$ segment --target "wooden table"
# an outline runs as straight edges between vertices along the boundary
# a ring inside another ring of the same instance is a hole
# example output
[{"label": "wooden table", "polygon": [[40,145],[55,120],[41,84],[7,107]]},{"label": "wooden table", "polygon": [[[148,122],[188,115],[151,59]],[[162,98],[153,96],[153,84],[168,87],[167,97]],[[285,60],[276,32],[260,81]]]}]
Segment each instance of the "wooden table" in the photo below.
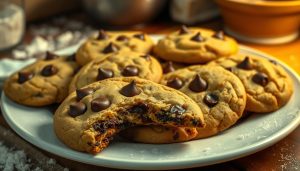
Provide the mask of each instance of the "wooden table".
[{"label": "wooden table", "polygon": [[[282,170],[287,170],[289,171],[300,170],[300,127],[299,127],[285,138],[274,145],[264,150],[243,158],[238,159],[228,162],[200,168],[197,168],[197,170],[240,170],[260,171],[275,170],[273,171]],[[300,37],[297,40],[287,44],[277,45],[258,45],[254,44],[242,43],[246,45],[260,50],[270,54],[283,61],[300,74]],[[132,27],[127,29],[134,30],[141,30],[147,33],[156,34],[167,33],[174,30],[178,29],[180,25],[175,23],[165,22],[157,22],[143,26]],[[60,164],[73,170],[117,170],[115,169],[108,169],[80,163],[62,158],[41,150],[43,152],[47,155],[56,159]],[[196,26],[198,26],[216,29],[222,28],[222,23],[220,19],[215,20],[202,24]],[[2,114],[0,117],[0,124],[8,127],[8,126],[3,119]]]}]

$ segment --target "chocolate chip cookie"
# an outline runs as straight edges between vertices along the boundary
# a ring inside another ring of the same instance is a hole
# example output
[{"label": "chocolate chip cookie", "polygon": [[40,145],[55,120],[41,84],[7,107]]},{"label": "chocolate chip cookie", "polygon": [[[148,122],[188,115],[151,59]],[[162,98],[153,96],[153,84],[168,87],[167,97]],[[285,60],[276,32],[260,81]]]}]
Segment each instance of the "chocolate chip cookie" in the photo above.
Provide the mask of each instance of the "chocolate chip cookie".
[{"label": "chocolate chip cookie", "polygon": [[119,51],[132,51],[144,53],[148,53],[152,50],[153,42],[151,38],[147,34],[140,32],[107,32],[100,30],[97,36],[89,38],[86,42],[82,44],[76,54],[76,60],[79,65],[84,65],[96,58],[103,59],[112,53]]},{"label": "chocolate chip cookie", "polygon": [[97,153],[103,150],[109,143],[112,138],[120,131],[132,126],[143,125],[161,125],[179,127],[204,127],[203,115],[200,108],[194,101],[184,94],[168,87],[146,80],[135,77],[119,77],[117,78],[111,78],[90,84],[70,94],[59,107],[55,113],[54,118],[54,127],[56,134],[60,140],[70,147],[76,150],[92,153]]},{"label": "chocolate chip cookie", "polygon": [[239,77],[245,87],[247,94],[247,100],[246,109],[247,111],[263,113],[261,112],[271,112],[277,110],[288,102],[293,92],[293,87],[292,80],[283,68],[279,65],[272,61],[252,55],[244,54],[237,54],[239,55],[234,55],[228,58],[221,58],[217,60],[210,63],[209,65],[218,65],[223,67],[230,71],[238,77]]},{"label": "chocolate chip cookie", "polygon": [[71,83],[69,89],[69,93],[84,86],[97,81],[113,77],[124,77],[135,76],[146,79],[151,81],[158,82],[160,81],[162,74],[162,70],[161,66],[157,60],[151,56],[146,54],[137,52],[128,51],[126,52],[118,52],[111,55],[104,60],[100,58],[95,59],[89,63],[84,66],[76,75],[73,79]]},{"label": "chocolate chip cookie", "polygon": [[20,104],[31,106],[42,106],[49,105],[55,103],[60,103],[68,94],[68,87],[74,74],[74,73],[78,66],[72,58],[60,57],[51,53],[47,53],[45,59],[38,60],[34,63],[11,75],[5,82],[4,87],[4,91],[7,96],[14,101]]},{"label": "chocolate chip cookie", "polygon": [[223,31],[216,32],[207,29],[197,28],[188,28],[183,26],[180,30],[167,35],[164,39],[160,40],[154,48],[154,53],[158,56],[166,60],[171,61],[186,63],[206,63],[215,59],[222,57],[228,56],[234,54],[238,51],[238,45],[235,40],[229,37],[224,35]]}]

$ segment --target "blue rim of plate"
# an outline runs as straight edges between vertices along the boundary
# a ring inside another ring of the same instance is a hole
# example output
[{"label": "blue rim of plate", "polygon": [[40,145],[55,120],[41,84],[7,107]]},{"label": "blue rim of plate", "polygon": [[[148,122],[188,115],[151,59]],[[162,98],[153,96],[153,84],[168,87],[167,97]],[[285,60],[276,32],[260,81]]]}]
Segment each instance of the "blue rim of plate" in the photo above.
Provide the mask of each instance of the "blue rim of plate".
[{"label": "blue rim of plate", "polygon": [[[209,157],[199,159],[195,158],[187,159],[172,159],[160,161],[148,161],[144,160],[138,161],[133,161],[125,159],[122,160],[111,157],[102,158],[100,160],[92,155],[86,154],[87,158],[83,161],[77,154],[84,154],[70,149],[68,153],[61,153],[57,152],[63,147],[58,147],[55,145],[36,139],[25,133],[19,128],[15,126],[11,119],[6,111],[6,108],[3,102],[3,98],[7,98],[2,92],[1,101],[1,105],[4,118],[14,131],[24,139],[38,147],[47,151],[66,158],[80,162],[95,165],[106,167],[124,169],[137,169],[152,170],[175,169],[190,168],[194,167],[205,166],[224,162],[232,160],[243,157],[264,149],[272,145],[282,139],[290,133],[297,128],[300,123],[300,114],[299,108],[294,110],[297,115],[292,122],[291,122],[279,131],[264,139],[250,145],[245,146],[245,147],[230,151],[225,153],[212,155]],[[254,49],[244,46],[240,45],[240,49],[245,52],[269,59],[274,59],[290,73],[294,76],[300,84],[300,79],[298,75],[295,71],[285,64],[279,60],[269,55]]]}]

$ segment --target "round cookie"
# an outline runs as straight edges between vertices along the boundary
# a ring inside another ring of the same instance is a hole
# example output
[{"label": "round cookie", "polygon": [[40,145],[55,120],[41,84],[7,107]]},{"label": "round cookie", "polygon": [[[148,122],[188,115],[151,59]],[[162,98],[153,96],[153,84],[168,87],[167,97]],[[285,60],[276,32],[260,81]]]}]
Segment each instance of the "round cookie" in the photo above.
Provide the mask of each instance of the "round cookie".
[{"label": "round cookie", "polygon": [[93,37],[89,38],[86,42],[81,45],[76,54],[76,60],[78,64],[82,66],[86,64],[92,60],[96,58],[105,59],[109,55],[114,52],[121,51],[132,51],[144,53],[148,53],[152,50],[153,42],[151,38],[147,34],[140,32],[106,32],[102,30],[98,33],[97,37]]},{"label": "round cookie", "polygon": [[73,149],[80,151],[85,151],[91,153],[98,153],[108,146],[110,140],[120,131],[132,126],[145,125],[158,125],[180,127],[204,127],[203,115],[200,108],[194,101],[184,94],[179,91],[174,90],[168,87],[146,80],[135,77],[119,77],[117,78],[111,78],[90,84],[70,94],[58,108],[54,116],[54,129],[56,134],[60,140]]},{"label": "round cookie", "polygon": [[126,129],[124,131],[120,132],[121,136],[133,141],[138,142],[156,144],[161,144],[183,142],[191,140],[196,137],[198,133],[196,128],[171,127],[152,125],[148,126],[139,126]]},{"label": "round cookie", "polygon": [[95,59],[89,63],[84,66],[76,75],[73,79],[71,83],[69,88],[69,92],[72,92],[84,86],[94,82],[108,78],[124,76],[125,77],[131,76],[135,76],[146,79],[151,81],[158,82],[160,81],[162,74],[162,70],[161,66],[157,60],[150,55],[146,55],[142,53],[129,51],[125,52],[117,52],[111,55],[104,60],[100,58]]},{"label": "round cookie", "polygon": [[179,30],[168,35],[163,39],[159,40],[158,44],[154,48],[154,54],[166,60],[170,61],[193,64],[198,63],[206,63],[220,57],[225,57],[234,54],[238,51],[238,45],[235,40],[229,37],[224,35],[222,31],[218,32],[215,32],[211,30],[199,28],[188,28],[184,26]]},{"label": "round cookie", "polygon": [[187,95],[197,103],[200,107],[203,113],[206,126],[205,128],[197,128],[198,134],[194,139],[202,138],[214,135],[226,129],[235,124],[238,119],[242,116],[246,103],[246,93],[243,85],[241,81],[233,74],[218,66],[213,67],[207,66],[196,65],[185,68],[177,70],[171,73],[165,75],[162,79],[161,84],[166,85],[175,89],[179,90]]},{"label": "round cookie", "polygon": [[243,54],[239,54],[226,58],[221,58],[217,60],[210,63],[209,65],[218,65],[229,70],[238,77],[239,77],[245,87],[247,95],[247,99],[246,110],[248,111],[261,113],[264,112],[270,112],[274,111],[278,109],[287,103],[291,96],[293,92],[293,85],[291,79],[282,67],[278,65],[274,62],[266,59],[251,55]]},{"label": "round cookie", "polygon": [[31,106],[42,106],[49,105],[55,103],[60,103],[68,94],[68,87],[75,72],[78,66],[74,60],[70,58],[63,57],[59,57],[53,54],[47,53],[46,58],[44,59],[38,60],[34,63],[11,75],[5,82],[4,87],[4,91],[7,96],[14,101],[20,104]]}]

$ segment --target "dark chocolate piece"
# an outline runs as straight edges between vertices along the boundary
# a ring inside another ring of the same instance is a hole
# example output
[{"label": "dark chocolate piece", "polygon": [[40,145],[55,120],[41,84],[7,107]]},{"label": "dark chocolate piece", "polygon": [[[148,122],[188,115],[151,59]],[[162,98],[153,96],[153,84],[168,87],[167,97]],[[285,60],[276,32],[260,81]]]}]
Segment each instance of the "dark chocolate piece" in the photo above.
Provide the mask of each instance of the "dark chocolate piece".
[{"label": "dark chocolate piece", "polygon": [[204,39],[201,35],[199,31],[198,33],[191,38],[192,41],[199,42],[203,42],[204,40]]},{"label": "dark chocolate piece", "polygon": [[111,105],[111,104],[110,100],[107,97],[101,96],[97,98],[96,98],[91,101],[91,110],[94,112],[98,112],[107,108]]},{"label": "dark chocolate piece", "polygon": [[167,86],[175,89],[180,89],[184,84],[184,83],[180,78],[176,77],[174,78],[173,78],[169,80],[168,79]]},{"label": "dark chocolate piece", "polygon": [[224,32],[223,31],[219,31],[215,33],[212,37],[213,37],[217,39],[224,40],[225,39]]},{"label": "dark chocolate piece", "polygon": [[256,73],[252,78],[252,80],[253,82],[262,86],[266,86],[268,84],[269,80],[267,75],[263,73]]},{"label": "dark chocolate piece", "polygon": [[206,84],[208,83],[197,74],[194,78],[190,83],[189,85],[189,89],[194,92],[201,92],[206,90],[208,85]]},{"label": "dark chocolate piece", "polygon": [[173,65],[173,62],[171,61],[169,61],[165,63],[163,67],[163,72],[164,74],[175,71],[175,69]]},{"label": "dark chocolate piece", "polygon": [[146,55],[142,55],[139,57],[145,58],[148,62],[150,60],[151,56],[148,54],[144,54]]},{"label": "dark chocolate piece", "polygon": [[97,39],[98,40],[103,40],[108,39],[108,37],[107,33],[103,30],[101,29],[98,34]]},{"label": "dark chocolate piece", "polygon": [[47,51],[45,55],[45,60],[52,60],[56,58],[58,58],[58,56],[48,51]]},{"label": "dark chocolate piece", "polygon": [[118,36],[116,40],[118,41],[122,41],[123,42],[124,41],[128,41],[130,39],[128,37],[124,35],[119,35],[121,36]]},{"label": "dark chocolate piece", "polygon": [[127,97],[132,97],[137,95],[141,93],[141,90],[136,86],[136,82],[134,80],[132,81],[127,85],[125,86],[119,91],[120,93],[121,94]]},{"label": "dark chocolate piece", "polygon": [[190,33],[190,32],[186,26],[184,25],[182,25],[179,31],[179,35]]},{"label": "dark chocolate piece", "polygon": [[41,73],[42,75],[47,77],[50,76],[51,76],[57,73],[58,71],[58,69],[54,66],[50,64],[50,65],[45,66],[42,70]]},{"label": "dark chocolate piece", "polygon": [[87,109],[86,105],[84,103],[80,102],[78,102],[70,104],[69,114],[70,116],[74,117],[84,114]]},{"label": "dark chocolate piece", "polygon": [[76,92],[76,97],[77,101],[79,101],[86,96],[93,93],[95,91],[91,88],[84,88],[80,89],[77,89]]},{"label": "dark chocolate piece", "polygon": [[24,71],[22,71],[18,73],[18,83],[22,84],[27,81],[31,79],[34,75],[33,73]]},{"label": "dark chocolate piece", "polygon": [[110,43],[106,46],[102,52],[102,53],[106,54],[114,52],[117,52],[119,50],[117,46],[111,42],[112,43]]},{"label": "dark chocolate piece", "polygon": [[237,65],[237,67],[241,69],[248,70],[252,69],[252,68],[250,59],[247,55],[244,60]]},{"label": "dark chocolate piece", "polygon": [[206,94],[203,100],[206,105],[210,107],[213,107],[218,104],[219,100],[219,98],[216,94],[210,93],[208,94]]},{"label": "dark chocolate piece", "polygon": [[170,109],[170,112],[173,113],[181,115],[187,110],[185,109],[179,105],[172,105]]},{"label": "dark chocolate piece", "polygon": [[99,68],[98,71],[97,80],[104,80],[105,79],[114,77],[114,72],[113,71],[109,69]]},{"label": "dark chocolate piece", "polygon": [[136,67],[132,65],[129,65],[127,66],[123,69],[122,74],[124,76],[137,76],[139,73],[139,69]]},{"label": "dark chocolate piece", "polygon": [[141,34],[136,34],[132,36],[136,38],[137,38],[141,40],[145,40],[145,36],[142,32]]}]

